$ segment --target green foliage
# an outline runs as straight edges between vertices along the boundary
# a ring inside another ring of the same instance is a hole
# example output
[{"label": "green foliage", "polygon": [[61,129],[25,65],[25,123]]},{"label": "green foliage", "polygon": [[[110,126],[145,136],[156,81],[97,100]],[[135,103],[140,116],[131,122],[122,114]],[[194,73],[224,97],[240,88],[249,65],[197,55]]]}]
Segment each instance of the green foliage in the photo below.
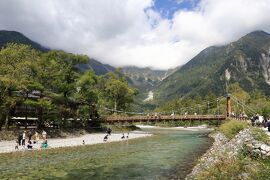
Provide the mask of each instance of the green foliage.
[{"label": "green foliage", "polygon": [[253,128],[251,129],[252,135],[253,136],[255,140],[261,141],[267,144],[270,144],[270,140],[269,137],[265,132],[265,131],[259,128]]},{"label": "green foliage", "polygon": [[246,122],[242,121],[235,120],[231,120],[227,122],[226,122],[220,126],[219,130],[226,136],[230,139],[231,139],[238,133],[242,130],[248,127],[248,124]]},{"label": "green foliage", "polygon": [[[8,126],[9,116],[13,115],[15,105],[25,105],[36,109],[36,114],[30,114],[38,118],[38,127],[44,126],[45,122],[58,124],[62,126],[69,125],[67,119],[71,118],[74,119],[80,118],[84,123],[90,119],[98,118],[97,106],[108,105],[109,109],[113,107],[117,110],[125,110],[133,100],[134,95],[138,92],[134,89],[129,87],[125,79],[120,70],[103,76],[96,76],[94,72],[88,71],[81,73],[78,68],[77,64],[86,63],[90,59],[86,56],[70,54],[62,51],[50,51],[42,53],[33,49],[29,45],[9,44],[0,51],[0,130],[3,125]],[[71,122],[70,126],[75,126]]]},{"label": "green foliage", "polygon": [[114,109],[115,113],[118,110],[124,110],[129,108],[129,104],[133,102],[133,97],[138,93],[137,90],[128,86],[128,83],[125,78],[121,73],[121,69],[117,69],[115,73],[111,72],[108,73],[104,76],[103,76],[99,79],[100,83],[99,83],[101,87],[99,88],[103,91],[98,95],[102,98],[101,99],[100,103],[105,106],[109,108]]},{"label": "green foliage", "polygon": [[195,178],[200,180],[209,179],[220,179],[224,180],[239,179],[257,179],[261,175],[259,171],[263,170],[263,165],[259,162],[253,160],[249,158],[240,157],[236,158],[229,158],[225,156],[224,156],[223,160],[202,171],[202,172]]},{"label": "green foliage", "polygon": [[204,97],[202,97],[198,95],[196,95],[192,97],[187,96],[187,97],[176,99],[160,105],[155,111],[160,112],[160,113],[169,115],[173,112],[177,114],[181,114],[182,115],[186,113],[189,114],[195,114],[193,113],[202,114],[224,114],[225,112],[225,102],[226,104],[225,98],[221,99],[217,99],[217,98],[214,94],[210,92]]},{"label": "green foliage", "polygon": [[266,160],[262,160],[261,165],[262,163],[262,167],[259,171],[257,179],[269,179],[270,175],[270,159],[264,159]]}]

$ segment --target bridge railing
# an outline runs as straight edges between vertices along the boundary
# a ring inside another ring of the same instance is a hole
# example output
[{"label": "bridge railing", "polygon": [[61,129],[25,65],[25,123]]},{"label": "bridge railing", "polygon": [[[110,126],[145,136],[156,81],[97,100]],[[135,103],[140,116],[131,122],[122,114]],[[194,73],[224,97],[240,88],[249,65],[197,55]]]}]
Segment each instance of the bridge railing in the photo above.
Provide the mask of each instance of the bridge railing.
[{"label": "bridge railing", "polygon": [[165,120],[225,120],[226,118],[226,116],[224,115],[183,115],[165,116],[161,116],[157,115],[159,116],[139,116],[123,117],[125,116],[109,117],[104,120],[107,121],[148,121]]}]

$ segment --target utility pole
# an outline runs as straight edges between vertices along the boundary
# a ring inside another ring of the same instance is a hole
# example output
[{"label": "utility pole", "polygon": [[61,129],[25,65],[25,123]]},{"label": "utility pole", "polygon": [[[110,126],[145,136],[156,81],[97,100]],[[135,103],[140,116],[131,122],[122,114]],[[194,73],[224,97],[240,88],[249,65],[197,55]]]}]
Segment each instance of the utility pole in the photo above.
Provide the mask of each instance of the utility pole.
[{"label": "utility pole", "polygon": [[217,97],[217,110],[219,116],[219,99]]},{"label": "utility pole", "polygon": [[210,104],[208,100],[207,105],[207,114],[209,114],[209,106]]}]

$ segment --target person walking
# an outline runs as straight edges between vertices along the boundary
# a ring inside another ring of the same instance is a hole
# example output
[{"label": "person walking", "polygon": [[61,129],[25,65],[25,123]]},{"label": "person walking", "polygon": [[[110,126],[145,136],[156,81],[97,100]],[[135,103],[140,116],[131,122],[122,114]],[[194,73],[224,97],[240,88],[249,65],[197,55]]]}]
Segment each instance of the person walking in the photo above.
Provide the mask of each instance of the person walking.
[{"label": "person walking", "polygon": [[108,135],[107,133],[103,139],[103,140],[105,143],[108,139]]},{"label": "person walking", "polygon": [[110,129],[112,128],[108,128],[107,131],[108,135],[111,135],[112,130]]}]

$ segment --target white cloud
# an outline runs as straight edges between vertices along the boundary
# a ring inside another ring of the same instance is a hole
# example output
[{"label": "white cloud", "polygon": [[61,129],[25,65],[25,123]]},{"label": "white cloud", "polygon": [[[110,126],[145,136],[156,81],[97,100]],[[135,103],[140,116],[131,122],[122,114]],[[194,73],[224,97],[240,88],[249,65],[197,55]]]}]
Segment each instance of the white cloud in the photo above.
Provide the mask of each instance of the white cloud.
[{"label": "white cloud", "polygon": [[128,65],[149,66],[162,69],[169,68],[184,64],[204,48],[211,45],[228,43],[254,30],[264,30],[270,32],[270,5],[269,0],[201,0],[194,10],[180,10],[176,12],[171,20],[163,19],[158,12],[152,11],[151,6],[155,3],[151,0],[70,0],[0,0],[0,29],[16,30],[23,33],[27,36],[43,45],[76,53],[83,53],[95,58],[102,62],[118,66]]}]

